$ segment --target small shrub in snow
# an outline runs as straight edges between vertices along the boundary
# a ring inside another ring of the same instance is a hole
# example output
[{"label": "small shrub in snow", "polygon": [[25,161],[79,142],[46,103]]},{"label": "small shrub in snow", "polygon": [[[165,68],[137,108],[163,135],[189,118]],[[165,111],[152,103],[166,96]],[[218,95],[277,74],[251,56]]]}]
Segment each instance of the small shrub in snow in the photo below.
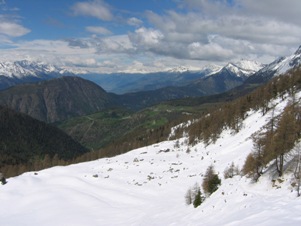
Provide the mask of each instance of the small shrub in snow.
[{"label": "small shrub in snow", "polygon": [[261,166],[260,165],[256,158],[254,157],[252,153],[250,153],[247,157],[244,164],[242,171],[243,175],[247,175],[246,176],[251,178],[255,181],[257,181],[261,175],[261,171],[259,170]]},{"label": "small shrub in snow", "polygon": [[240,172],[238,166],[236,166],[235,167],[234,162],[232,162],[231,165],[224,170],[224,177],[225,179],[234,177],[235,176],[240,174]]},{"label": "small shrub in snow", "polygon": [[186,193],[185,198],[185,202],[187,205],[191,205],[192,203],[192,192],[190,188],[189,188]]},{"label": "small shrub in snow", "polygon": [[5,185],[7,183],[6,178],[2,175],[4,174],[0,173],[0,181],[2,185]]},{"label": "small shrub in snow", "polygon": [[191,151],[192,150],[188,147],[186,150],[186,152],[188,155]]},{"label": "small shrub in snow", "polygon": [[189,188],[185,196],[185,201],[187,205],[189,205],[193,204],[194,208],[196,208],[204,201],[204,197],[202,195],[200,188],[200,186],[196,183],[193,188]]}]

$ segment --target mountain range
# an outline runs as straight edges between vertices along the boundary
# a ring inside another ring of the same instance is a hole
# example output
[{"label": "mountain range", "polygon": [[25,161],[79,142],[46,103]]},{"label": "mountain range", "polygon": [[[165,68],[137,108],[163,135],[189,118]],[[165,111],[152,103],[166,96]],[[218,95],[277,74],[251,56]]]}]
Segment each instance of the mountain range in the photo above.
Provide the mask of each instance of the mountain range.
[{"label": "mountain range", "polygon": [[222,70],[228,70],[235,74],[243,79],[259,70],[263,66],[258,63],[253,61],[244,60],[234,63],[230,63],[223,67],[215,65],[207,65],[200,69],[198,69],[181,66],[174,68],[168,69],[164,71],[151,73],[123,73],[101,74],[89,74],[77,75],[92,81],[96,83],[109,92],[120,94],[130,93],[144,91],[150,91],[160,89],[166,87],[181,87],[186,86],[203,78],[216,74],[220,74]]},{"label": "mountain range", "polygon": [[[232,62],[222,67],[215,65],[207,65],[202,68],[198,69],[180,66],[175,68],[171,68],[164,71],[152,73],[124,73],[96,74],[68,69],[40,62],[36,62],[27,60],[11,62],[0,62],[0,90],[19,84],[36,82],[64,76],[78,76],[96,83],[108,92],[119,94],[131,93],[135,92],[157,90],[166,87],[181,87],[194,88],[194,84],[204,84],[202,88],[198,87],[200,89],[208,88],[208,90],[200,90],[206,95],[217,92],[211,91],[211,86],[220,86],[218,92],[222,92],[240,84],[247,79],[249,83],[261,83],[268,80],[274,75],[284,73],[289,69],[300,63],[300,54],[301,50],[300,48],[293,54],[286,57],[280,57],[270,64],[262,65],[255,61],[243,60],[234,63]],[[234,81],[233,85],[226,81],[224,85],[219,82],[219,84],[213,84],[210,80],[221,79],[223,72],[229,79],[229,73]],[[206,82],[212,84],[207,86]],[[210,79],[206,77],[212,77]]]},{"label": "mountain range", "polygon": [[0,90],[2,90],[18,84],[29,83],[33,83],[58,77],[70,75],[75,75],[72,71],[53,65],[37,61],[21,60],[23,61],[5,62],[0,62]]},{"label": "mountain range", "polygon": [[[19,112],[25,113],[37,119],[48,122],[53,122],[65,120],[72,117],[85,115],[94,113],[98,111],[114,107],[124,107],[136,111],[165,101],[193,97],[207,96],[222,93],[245,84],[261,84],[267,81],[275,75],[277,75],[300,64],[300,59],[301,51],[300,47],[294,54],[288,57],[280,59],[265,66],[249,61],[242,61],[238,63],[229,63],[226,66],[210,72],[206,74],[200,72],[195,74],[185,70],[175,73],[169,72],[181,80],[186,79],[187,84],[180,86],[169,86],[153,90],[128,93],[120,95],[106,92],[104,89],[92,82],[78,77],[68,76],[61,76],[58,78],[37,83],[25,84],[9,88],[0,92],[0,105],[6,106]],[[57,75],[60,72],[54,67],[44,67],[44,65],[39,65],[40,70],[36,72],[35,76],[41,75],[41,71],[50,71]],[[24,65],[29,69],[34,68],[34,64],[24,63],[19,65]],[[187,76],[192,79],[188,82]],[[158,78],[156,74],[152,79]],[[127,75],[119,75],[125,78]],[[152,76],[148,74],[142,76]]]}]

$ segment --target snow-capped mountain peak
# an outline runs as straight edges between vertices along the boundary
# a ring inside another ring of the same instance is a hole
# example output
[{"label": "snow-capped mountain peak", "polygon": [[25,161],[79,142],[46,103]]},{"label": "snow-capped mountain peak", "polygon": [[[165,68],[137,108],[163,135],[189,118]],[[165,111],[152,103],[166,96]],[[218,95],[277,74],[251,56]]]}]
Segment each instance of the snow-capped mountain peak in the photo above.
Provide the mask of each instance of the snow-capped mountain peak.
[{"label": "snow-capped mountain peak", "polygon": [[64,69],[51,64],[47,64],[43,62],[39,61],[35,62],[36,61],[22,60],[20,61],[16,61],[12,62],[10,61],[0,62],[0,75],[7,77],[13,78],[14,77],[19,78],[23,78],[29,76],[38,77],[42,75],[47,75],[51,73],[55,73],[59,75],[62,75],[66,73],[70,73],[70,72]]},{"label": "snow-capped mountain peak", "polygon": [[172,73],[184,73],[186,72],[200,70],[192,67],[183,66],[179,66],[177,67],[171,68],[167,70],[167,72]]},{"label": "snow-capped mountain peak", "polygon": [[256,73],[253,79],[252,80],[256,81],[259,79],[268,80],[274,76],[278,76],[285,73],[289,70],[294,68],[300,65],[301,63],[301,46],[300,46],[295,53],[289,56],[285,57],[280,57],[271,63],[267,65]]},{"label": "snow-capped mountain peak", "polygon": [[226,71],[230,72],[238,77],[246,77],[250,76],[255,73],[263,67],[263,65],[255,61],[247,60],[242,60],[238,62],[230,62],[226,65],[224,67],[216,68],[217,70],[212,72],[212,73],[207,74],[207,76],[215,75],[221,71]]},{"label": "snow-capped mountain peak", "polygon": [[256,61],[248,60],[242,59],[244,60],[239,61],[235,63],[232,63],[236,66],[242,69],[242,70],[255,72],[261,69],[263,66],[262,64]]}]

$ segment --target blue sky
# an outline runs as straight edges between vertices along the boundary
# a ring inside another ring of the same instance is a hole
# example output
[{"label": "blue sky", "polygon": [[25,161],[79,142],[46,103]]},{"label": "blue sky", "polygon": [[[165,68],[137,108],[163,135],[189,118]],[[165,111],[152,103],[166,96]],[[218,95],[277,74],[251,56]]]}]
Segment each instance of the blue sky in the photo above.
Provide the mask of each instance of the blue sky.
[{"label": "blue sky", "polygon": [[245,0],[80,0],[0,0],[0,60],[19,60],[23,59],[38,60],[65,66],[105,73],[121,71],[156,71],[179,66],[190,66],[198,68],[208,64],[223,64],[230,61],[237,61],[243,58],[267,63],[276,57],[290,54],[301,45],[301,0],[267,0],[263,1]]}]

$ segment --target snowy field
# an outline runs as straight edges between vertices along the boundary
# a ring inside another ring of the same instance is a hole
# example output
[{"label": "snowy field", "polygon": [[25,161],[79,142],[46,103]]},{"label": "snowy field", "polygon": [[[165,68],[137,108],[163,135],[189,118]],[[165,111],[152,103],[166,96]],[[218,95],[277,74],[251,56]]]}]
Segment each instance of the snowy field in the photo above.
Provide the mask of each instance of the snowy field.
[{"label": "snowy field", "polygon": [[[250,112],[240,133],[234,134],[229,131],[224,131],[216,143],[206,147],[201,143],[189,148],[191,153],[186,153],[188,147],[185,138],[180,139],[177,146],[177,141],[168,141],[135,150],[113,158],[109,158],[63,167],[55,167],[37,172],[30,172],[14,178],[10,178],[5,186],[0,186],[0,226],[88,226],[111,225],[149,225],[153,226],[180,225],[203,225],[207,226],[216,225],[238,226],[271,225],[301,225],[301,199],[296,197],[296,193],[290,185],[291,176],[285,176],[283,182],[277,181],[275,187],[272,183],[272,174],[265,174],[256,184],[244,177],[237,176],[231,179],[223,179],[223,171],[233,162],[241,168],[244,163],[246,157],[252,149],[251,135],[267,123],[270,113],[262,117],[261,112]],[[212,163],[223,182],[220,188],[208,198],[197,208],[185,205],[185,193],[197,182],[201,185],[206,168]],[[277,105],[278,113],[282,110],[287,103],[281,102]]]}]

